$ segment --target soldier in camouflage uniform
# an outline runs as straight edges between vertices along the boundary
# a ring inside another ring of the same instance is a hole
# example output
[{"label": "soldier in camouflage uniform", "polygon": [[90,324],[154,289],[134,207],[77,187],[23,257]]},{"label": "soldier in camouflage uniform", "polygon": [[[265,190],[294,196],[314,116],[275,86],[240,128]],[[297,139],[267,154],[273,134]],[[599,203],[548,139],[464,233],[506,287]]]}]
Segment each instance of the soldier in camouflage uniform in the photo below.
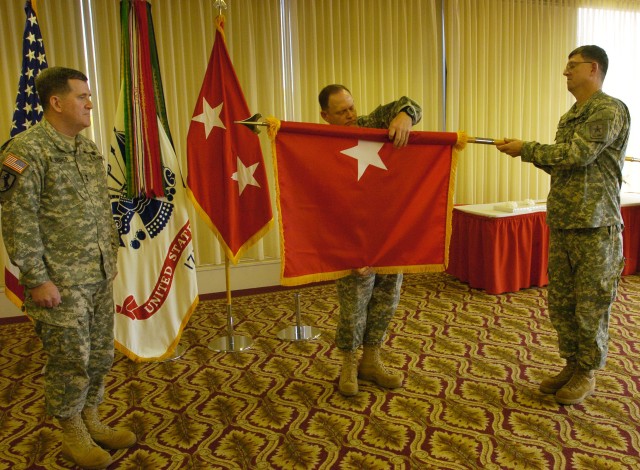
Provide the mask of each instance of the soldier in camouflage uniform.
[{"label": "soldier in camouflage uniform", "polygon": [[110,455],[96,444],[109,448],[124,448],[135,444],[136,435],[128,431],[117,431],[98,421],[97,407],[103,398],[105,377],[111,367],[114,356],[114,311],[112,283],[117,271],[116,262],[119,243],[110,208],[103,157],[93,142],[78,133],[91,125],[90,116],[92,105],[86,76],[80,72],[60,67],[52,67],[41,72],[35,83],[45,113],[42,121],[15,137],[5,145],[2,154],[2,173],[0,177],[0,201],[2,205],[2,234],[11,262],[20,269],[20,283],[25,286],[25,309],[32,319],[47,356],[44,384],[47,413],[57,418],[63,430],[63,452],[82,467],[105,468],[111,461]]},{"label": "soldier in camouflage uniform", "polygon": [[543,380],[539,389],[544,393],[553,393],[558,403],[578,404],[595,391],[595,371],[605,366],[608,348],[608,328],[611,305],[616,295],[618,281],[623,269],[622,240],[622,219],[620,209],[620,196],[622,173],[630,127],[630,114],[624,103],[603,93],[601,87],[609,65],[606,52],[597,46],[582,46],[571,52],[565,71],[568,89],[577,101],[559,122],[554,145],[506,139],[506,143],[497,147],[500,151],[532,163],[551,175],[551,186],[547,204],[547,222],[550,228],[548,301],[550,318],[558,335],[560,356],[566,359],[566,365],[558,375]]},{"label": "soldier in camouflage uniform", "polygon": [[[402,375],[386,370],[380,359],[380,346],[384,339],[390,321],[398,305],[403,274],[387,275],[375,274],[369,267],[357,269],[350,275],[337,281],[337,289],[340,307],[340,313],[336,333],[336,345],[343,353],[343,363],[339,384],[339,391],[346,396],[355,395],[358,391],[358,378],[372,381],[385,388],[396,388],[402,386]],[[418,104],[406,97],[379,107],[367,116],[357,116],[353,99],[348,89],[341,85],[328,85],[318,94],[322,117],[328,124],[389,129],[389,137],[397,148],[407,145],[411,127],[421,120],[422,110]],[[357,365],[357,349],[363,345],[363,357],[361,363]]]}]

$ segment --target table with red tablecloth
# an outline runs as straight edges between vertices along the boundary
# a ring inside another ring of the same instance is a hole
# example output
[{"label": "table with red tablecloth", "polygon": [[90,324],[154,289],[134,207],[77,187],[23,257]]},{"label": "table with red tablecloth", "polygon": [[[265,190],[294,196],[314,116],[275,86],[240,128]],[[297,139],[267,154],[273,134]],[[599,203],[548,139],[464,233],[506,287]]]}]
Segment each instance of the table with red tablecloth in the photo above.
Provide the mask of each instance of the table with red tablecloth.
[{"label": "table with red tablecloth", "polygon": [[[547,264],[549,233],[546,223],[546,213],[544,204],[539,203],[530,209],[512,213],[496,210],[499,204],[485,204],[458,206],[453,210],[452,227],[449,254],[449,264],[446,272],[467,283],[472,287],[482,289],[491,294],[497,294],[516,291],[533,286],[544,286],[548,283]],[[623,233],[623,247],[626,264],[623,275],[633,274],[639,270],[640,248],[640,194],[622,194],[622,215],[625,226]]]}]

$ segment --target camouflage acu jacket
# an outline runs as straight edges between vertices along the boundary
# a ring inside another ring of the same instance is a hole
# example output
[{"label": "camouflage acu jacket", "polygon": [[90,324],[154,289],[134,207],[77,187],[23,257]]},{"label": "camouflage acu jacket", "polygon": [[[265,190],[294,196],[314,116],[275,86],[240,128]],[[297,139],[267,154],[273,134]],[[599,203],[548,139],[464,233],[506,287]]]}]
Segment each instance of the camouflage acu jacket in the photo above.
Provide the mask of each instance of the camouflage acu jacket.
[{"label": "camouflage acu jacket", "polygon": [[119,243],[109,203],[106,174],[102,156],[93,142],[82,136],[77,136],[74,144],[65,140],[44,118],[41,122],[11,140],[2,153],[2,172],[0,178],[0,202],[2,206],[2,236],[10,258],[20,271],[20,282],[28,288],[35,287],[49,280],[60,286],[69,286],[97,282],[116,274],[116,256]]},{"label": "camouflage acu jacket", "polygon": [[560,119],[554,145],[545,145],[535,142],[524,142],[521,160],[531,162],[551,175],[551,185],[547,203],[547,223],[552,228],[570,229],[606,226],[622,223],[620,212],[620,194],[625,153],[630,129],[630,113],[623,102],[598,91],[579,107],[575,105]]},{"label": "camouflage acu jacket", "polygon": [[422,114],[422,109],[416,102],[407,97],[403,96],[399,100],[383,105],[379,106],[372,112],[368,115],[357,117],[357,125],[361,127],[378,128],[383,129],[388,128],[391,122],[399,112],[408,107],[412,109],[414,117],[412,117],[413,125],[417,124],[421,120]]}]

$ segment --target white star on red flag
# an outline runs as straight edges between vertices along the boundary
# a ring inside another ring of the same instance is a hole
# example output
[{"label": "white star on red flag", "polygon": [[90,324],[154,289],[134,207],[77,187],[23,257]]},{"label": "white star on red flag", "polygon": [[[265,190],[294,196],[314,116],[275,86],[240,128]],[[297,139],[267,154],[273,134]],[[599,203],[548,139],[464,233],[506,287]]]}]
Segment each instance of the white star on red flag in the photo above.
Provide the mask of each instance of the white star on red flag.
[{"label": "white star on red flag", "polygon": [[370,164],[371,165],[386,170],[387,168],[382,161],[378,153],[385,143],[359,140],[357,146],[341,151],[341,153],[351,157],[358,161],[358,175],[357,180],[359,181],[362,176]]},{"label": "white star on red flag", "polygon": [[256,179],[255,180],[254,174],[259,164],[259,161],[248,167],[245,166],[239,157],[237,157],[237,171],[232,175],[232,179],[238,182],[239,188],[239,193],[241,196],[246,186],[249,185],[260,187],[260,185]]},{"label": "white star on red flag", "polygon": [[207,139],[213,127],[219,127],[223,129],[227,129],[226,128],[220,117],[222,109],[224,103],[222,102],[214,108],[210,106],[205,97],[203,97],[203,109],[201,114],[193,117],[192,120],[203,123],[205,127],[205,132]]}]

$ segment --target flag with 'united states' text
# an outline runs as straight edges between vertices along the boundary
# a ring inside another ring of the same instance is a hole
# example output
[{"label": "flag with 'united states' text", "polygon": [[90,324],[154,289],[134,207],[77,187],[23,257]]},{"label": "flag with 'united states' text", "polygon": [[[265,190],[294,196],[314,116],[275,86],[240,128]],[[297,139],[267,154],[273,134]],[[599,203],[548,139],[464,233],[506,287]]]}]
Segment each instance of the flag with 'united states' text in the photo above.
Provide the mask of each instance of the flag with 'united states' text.
[{"label": "flag with 'united states' text", "polygon": [[216,235],[228,259],[235,263],[246,250],[269,230],[273,223],[271,203],[264,162],[258,136],[245,126],[233,122],[246,119],[251,115],[225,45],[223,17],[218,16],[215,40],[202,86],[194,111],[187,137],[188,172],[187,183],[191,199],[199,215]]},{"label": "flag with 'united states' text", "polygon": [[180,340],[182,332],[198,302],[196,274],[191,228],[187,210],[188,201],[180,167],[172,144],[166,113],[150,5],[146,0],[122,0],[121,5],[121,86],[108,165],[109,190],[113,214],[119,231],[118,274],[114,281],[114,297],[116,306],[115,329],[116,346],[123,354],[136,361],[162,360],[172,356]]},{"label": "flag with 'united states' text", "polygon": [[[35,79],[41,70],[45,69],[48,65],[46,60],[44,44],[35,9],[35,1],[27,0],[25,6],[26,19],[22,45],[22,65],[18,87],[18,91],[14,110],[10,135],[12,137],[27,129],[41,120],[43,112],[35,86]],[[5,250],[5,294],[16,306],[21,307],[24,299],[24,288],[18,283],[19,275],[19,269],[11,264]]]},{"label": "flag with 'united states' text", "polygon": [[418,272],[442,272],[447,266],[457,153],[456,146],[462,147],[457,133],[411,132],[408,146],[398,149],[388,140],[388,130],[277,121],[271,118],[269,132],[274,144],[279,215],[282,232],[282,285],[293,285],[340,278],[359,268],[370,267],[379,273]]}]

